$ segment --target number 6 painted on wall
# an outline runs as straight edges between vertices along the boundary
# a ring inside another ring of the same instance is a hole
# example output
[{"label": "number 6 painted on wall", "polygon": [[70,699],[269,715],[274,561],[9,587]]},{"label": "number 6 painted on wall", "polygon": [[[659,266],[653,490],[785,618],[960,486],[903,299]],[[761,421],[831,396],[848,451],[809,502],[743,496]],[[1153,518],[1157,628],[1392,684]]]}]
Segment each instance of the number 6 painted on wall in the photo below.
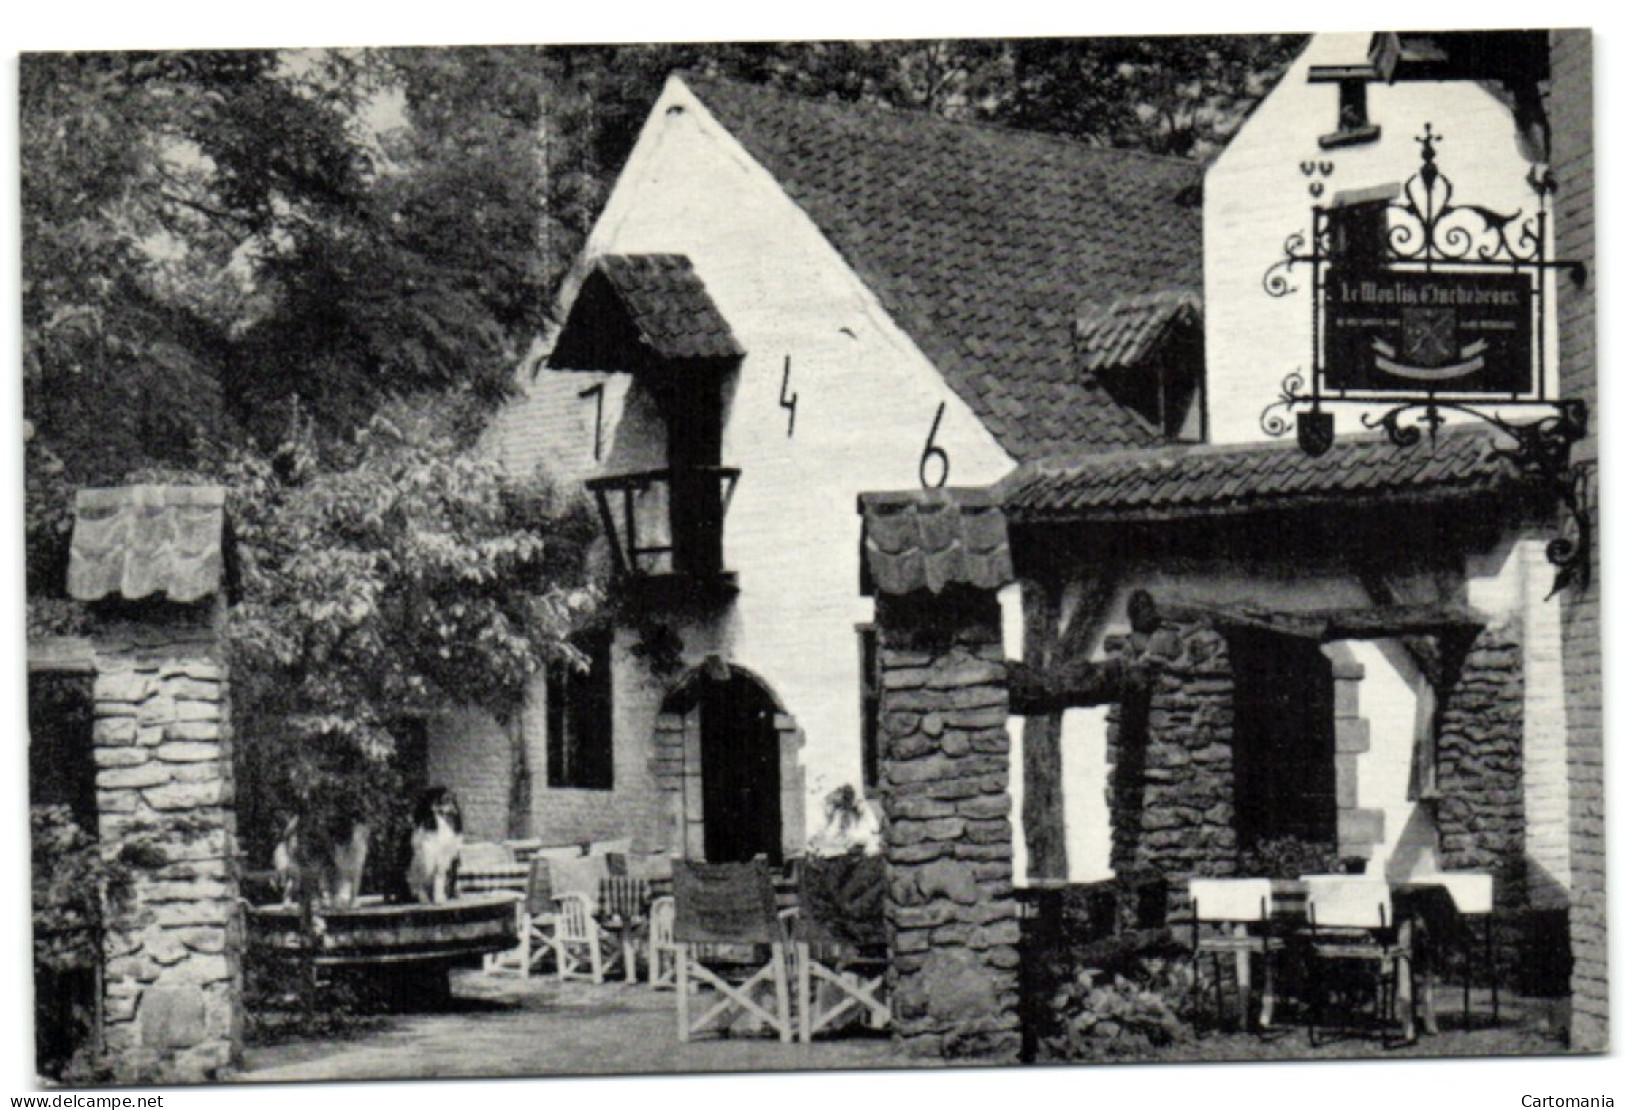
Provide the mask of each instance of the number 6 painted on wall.
[{"label": "number 6 painted on wall", "polygon": [[[941,402],[938,407],[924,448],[919,460],[919,476],[922,488],[929,489],[940,488],[946,484],[950,469],[950,460],[947,452],[936,444],[935,440],[946,408],[946,402]],[[927,465],[933,459],[939,459],[942,467],[935,483],[930,480],[927,473]]]}]

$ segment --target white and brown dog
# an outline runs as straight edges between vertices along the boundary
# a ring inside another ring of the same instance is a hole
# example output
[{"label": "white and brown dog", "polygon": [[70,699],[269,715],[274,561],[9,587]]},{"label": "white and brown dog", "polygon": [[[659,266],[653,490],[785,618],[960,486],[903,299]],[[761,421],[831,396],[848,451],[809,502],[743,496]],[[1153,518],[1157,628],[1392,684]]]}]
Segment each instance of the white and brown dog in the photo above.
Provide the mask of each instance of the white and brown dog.
[{"label": "white and brown dog", "polygon": [[424,793],[414,813],[411,841],[411,858],[407,880],[413,898],[420,903],[441,904],[455,895],[456,869],[462,846],[462,822],[455,794],[443,787],[434,787]]},{"label": "white and brown dog", "polygon": [[352,907],[359,896],[366,862],[370,849],[370,830],[365,822],[358,820],[344,822],[345,830],[336,830],[320,844],[301,831],[301,818],[296,815],[286,821],[282,839],[273,851],[273,863],[284,904],[291,904],[308,896],[335,907]]}]

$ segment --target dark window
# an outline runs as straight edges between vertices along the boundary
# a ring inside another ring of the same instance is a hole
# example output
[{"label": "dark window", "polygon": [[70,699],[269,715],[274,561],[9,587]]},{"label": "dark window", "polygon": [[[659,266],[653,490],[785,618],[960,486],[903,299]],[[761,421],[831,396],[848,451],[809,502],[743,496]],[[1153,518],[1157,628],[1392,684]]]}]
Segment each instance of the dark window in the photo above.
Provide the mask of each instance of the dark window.
[{"label": "dark window", "polygon": [[670,488],[670,518],[673,572],[707,577],[723,570],[722,528],[723,522],[722,486],[714,470],[721,462],[723,423],[721,383],[715,380],[699,379],[666,390],[661,394],[666,421],[668,465],[672,473]]},{"label": "dark window", "polygon": [[1154,360],[1147,364],[1099,372],[1099,379],[1115,401],[1137,413],[1149,426],[1166,439],[1182,442],[1203,442],[1206,438],[1206,415],[1202,387],[1202,368],[1205,358],[1200,328],[1181,326],[1176,333],[1164,341]]},{"label": "dark window", "polygon": [[1327,222],[1330,239],[1330,252],[1337,266],[1358,271],[1369,271],[1381,265],[1389,246],[1388,212],[1393,198],[1399,190],[1391,185],[1363,191],[1360,195],[1327,210]]},{"label": "dark window", "polygon": [[1339,100],[1338,131],[1344,133],[1359,131],[1370,125],[1367,106],[1367,82],[1362,79],[1348,79],[1339,82]]},{"label": "dark window", "polygon": [[1237,833],[1243,848],[1288,837],[1309,843],[1335,844],[1337,822],[1333,684],[1331,665],[1316,642],[1282,635],[1238,633],[1229,638],[1235,678],[1235,777]]},{"label": "dark window", "polygon": [[865,625],[858,628],[860,653],[861,729],[863,783],[866,789],[878,788],[880,778],[880,679],[877,635],[874,627]]},{"label": "dark window", "polygon": [[585,673],[565,664],[551,664],[547,676],[547,705],[548,783],[549,787],[607,790],[613,788],[612,701],[610,635],[606,632],[578,638],[577,645],[589,658],[589,668]]}]

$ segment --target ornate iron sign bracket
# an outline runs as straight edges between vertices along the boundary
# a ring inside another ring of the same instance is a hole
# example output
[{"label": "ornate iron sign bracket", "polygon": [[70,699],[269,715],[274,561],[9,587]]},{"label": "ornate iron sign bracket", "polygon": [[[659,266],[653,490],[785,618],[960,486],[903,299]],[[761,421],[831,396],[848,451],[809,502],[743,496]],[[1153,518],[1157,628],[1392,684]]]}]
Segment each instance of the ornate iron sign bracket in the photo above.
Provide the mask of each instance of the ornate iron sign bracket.
[{"label": "ornate iron sign bracket", "polygon": [[1437,145],[1444,139],[1428,124],[1418,139],[1423,163],[1401,190],[1350,197],[1339,206],[1313,205],[1311,230],[1287,237],[1281,258],[1264,273],[1263,288],[1273,298],[1296,293],[1298,276],[1307,269],[1313,297],[1311,369],[1287,374],[1278,397],[1260,413],[1261,427],[1270,436],[1283,436],[1295,427],[1301,449],[1314,456],[1328,452],[1335,438],[1334,408],[1359,405],[1362,427],[1382,430],[1397,448],[1415,448],[1426,433],[1431,444],[1451,417],[1488,423],[1511,440],[1501,454],[1566,511],[1573,526],[1547,545],[1547,558],[1558,570],[1552,592],[1589,581],[1592,529],[1583,472],[1571,465],[1570,448],[1587,433],[1586,404],[1556,396],[1547,382],[1546,333],[1551,273],[1562,270],[1584,273],[1583,263],[1548,258],[1547,189],[1542,178],[1530,175],[1540,203],[1535,214],[1508,213],[1454,201],[1454,186],[1437,166]]}]

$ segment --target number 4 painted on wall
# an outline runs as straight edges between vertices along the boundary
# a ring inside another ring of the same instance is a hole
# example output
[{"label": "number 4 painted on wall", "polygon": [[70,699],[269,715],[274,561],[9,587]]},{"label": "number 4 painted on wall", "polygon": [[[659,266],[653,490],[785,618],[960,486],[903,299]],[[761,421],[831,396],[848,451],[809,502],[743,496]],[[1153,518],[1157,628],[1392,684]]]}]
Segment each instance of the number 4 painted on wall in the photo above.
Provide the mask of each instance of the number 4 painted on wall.
[{"label": "number 4 painted on wall", "polygon": [[780,407],[788,411],[788,417],[787,438],[793,437],[798,399],[798,393],[789,392],[791,368],[791,356],[785,355],[779,402]]}]

